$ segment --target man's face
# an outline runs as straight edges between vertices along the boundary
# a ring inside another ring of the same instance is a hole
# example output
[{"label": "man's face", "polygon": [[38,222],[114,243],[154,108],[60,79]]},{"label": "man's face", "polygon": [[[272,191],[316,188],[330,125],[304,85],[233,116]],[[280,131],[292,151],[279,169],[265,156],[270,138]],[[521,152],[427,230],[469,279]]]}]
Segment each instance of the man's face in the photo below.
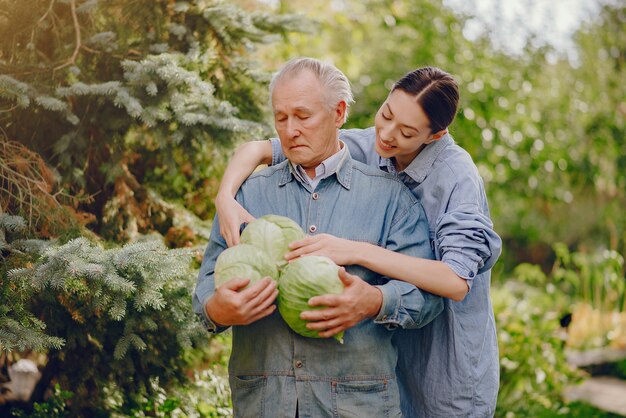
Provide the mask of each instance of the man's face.
[{"label": "man's face", "polygon": [[299,73],[282,79],[274,88],[272,99],[275,125],[285,156],[294,164],[302,165],[309,175],[314,172],[315,167],[339,150],[338,129],[343,123],[345,112],[345,105],[343,101],[337,104],[333,110],[329,110],[324,98],[323,88],[316,76],[308,70],[304,70]]}]

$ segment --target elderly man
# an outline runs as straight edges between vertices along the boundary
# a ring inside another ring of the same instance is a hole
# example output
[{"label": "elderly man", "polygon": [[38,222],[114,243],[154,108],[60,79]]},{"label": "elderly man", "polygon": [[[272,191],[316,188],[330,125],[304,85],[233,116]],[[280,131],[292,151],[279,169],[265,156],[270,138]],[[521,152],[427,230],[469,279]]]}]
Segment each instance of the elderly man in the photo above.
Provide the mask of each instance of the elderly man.
[{"label": "elderly man", "polygon": [[[359,266],[349,266],[339,274],[346,287],[342,294],[326,301],[333,302],[333,317],[323,319],[334,331],[346,329],[343,345],[332,339],[316,339],[303,337],[293,333],[275,310],[276,284],[267,278],[247,288],[248,279],[234,278],[214,291],[213,275],[216,258],[227,247],[218,229],[218,221],[214,226],[201,268],[193,299],[194,311],[200,315],[210,331],[219,332],[233,326],[233,347],[229,367],[230,381],[235,417],[311,417],[334,416],[368,417],[401,416],[396,373],[397,352],[391,341],[394,328],[420,328],[442,311],[441,300],[406,283],[391,280]],[[299,223],[309,234],[328,233],[347,239],[370,242],[411,256],[433,258],[428,237],[428,225],[421,205],[401,183],[391,176],[352,160],[348,150],[338,139],[338,129],[343,125],[352,96],[348,80],[337,68],[312,59],[302,58],[287,63],[273,78],[270,89],[276,129],[287,161],[255,173],[243,184],[236,198],[255,218],[269,213],[287,216]]]}]

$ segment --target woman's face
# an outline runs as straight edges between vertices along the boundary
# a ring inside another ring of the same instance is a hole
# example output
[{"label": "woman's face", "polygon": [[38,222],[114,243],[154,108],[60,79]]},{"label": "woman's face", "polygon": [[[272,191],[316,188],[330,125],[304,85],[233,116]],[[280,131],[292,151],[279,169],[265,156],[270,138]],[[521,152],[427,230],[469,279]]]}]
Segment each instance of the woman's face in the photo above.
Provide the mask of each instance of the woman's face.
[{"label": "woman's face", "polygon": [[405,169],[426,145],[440,138],[446,131],[441,131],[434,134],[430,132],[430,123],[421,106],[416,101],[416,97],[398,89],[391,93],[378,111],[375,118],[376,138],[376,150],[379,155],[386,158],[396,157],[396,167],[399,171]]}]

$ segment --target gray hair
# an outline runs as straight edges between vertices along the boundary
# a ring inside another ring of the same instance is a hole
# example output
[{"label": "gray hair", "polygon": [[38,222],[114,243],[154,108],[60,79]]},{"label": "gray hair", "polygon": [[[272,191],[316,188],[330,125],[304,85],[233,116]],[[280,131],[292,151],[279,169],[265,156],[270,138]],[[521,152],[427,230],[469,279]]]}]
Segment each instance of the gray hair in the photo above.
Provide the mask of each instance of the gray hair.
[{"label": "gray hair", "polygon": [[272,97],[275,88],[278,82],[288,77],[293,77],[306,70],[310,71],[317,77],[324,89],[325,102],[329,110],[334,109],[337,104],[343,100],[346,104],[346,109],[344,123],[347,118],[350,104],[354,102],[353,96],[349,80],[338,68],[331,64],[327,63],[311,58],[304,57],[291,60],[284,64],[278,72],[274,74],[269,86],[270,98]]}]

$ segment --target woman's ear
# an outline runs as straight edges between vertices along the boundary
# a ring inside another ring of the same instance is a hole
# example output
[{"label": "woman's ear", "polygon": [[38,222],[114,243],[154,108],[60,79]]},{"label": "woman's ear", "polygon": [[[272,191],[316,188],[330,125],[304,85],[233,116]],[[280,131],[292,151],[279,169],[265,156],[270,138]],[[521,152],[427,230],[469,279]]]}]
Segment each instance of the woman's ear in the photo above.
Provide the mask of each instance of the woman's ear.
[{"label": "woman's ear", "polygon": [[447,134],[447,129],[443,129],[431,135],[430,135],[428,139],[428,140],[424,143],[429,144],[438,140],[446,134]]}]

